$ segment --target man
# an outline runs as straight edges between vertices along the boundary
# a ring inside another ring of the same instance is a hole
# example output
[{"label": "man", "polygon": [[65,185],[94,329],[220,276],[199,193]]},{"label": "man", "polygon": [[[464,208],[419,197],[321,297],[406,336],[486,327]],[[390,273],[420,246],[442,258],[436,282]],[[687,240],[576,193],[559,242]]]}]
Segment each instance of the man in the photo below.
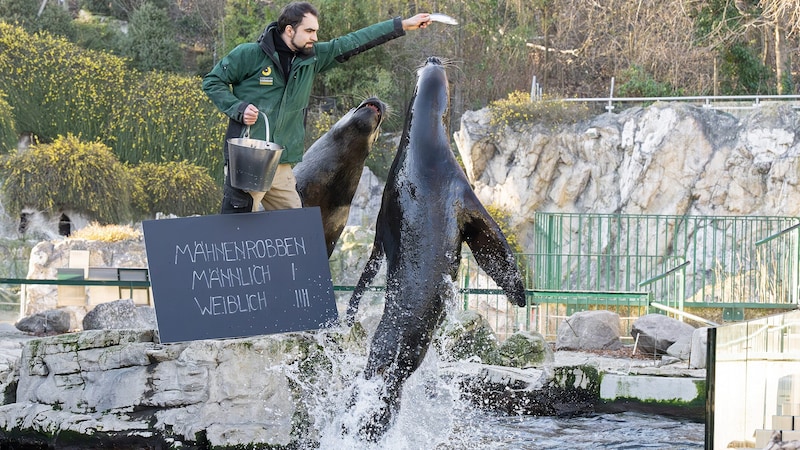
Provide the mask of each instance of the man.
[{"label": "man", "polygon": [[[428,27],[431,15],[424,13],[403,20],[399,17],[373,25],[327,42],[317,43],[318,13],[315,7],[306,2],[293,2],[283,8],[276,22],[270,24],[255,43],[248,43],[238,46],[227,55],[204,77],[202,88],[219,110],[230,118],[224,141],[225,173],[224,194],[221,213],[252,212],[254,200],[248,192],[232,187],[228,170],[228,139],[242,137],[246,127],[251,126],[250,138],[273,142],[283,147],[279,165],[270,190],[260,202],[266,210],[301,208],[301,201],[296,191],[291,165],[301,161],[304,151],[305,117],[314,79],[317,74],[335,67],[355,55],[395,38],[405,35],[405,31]],[[264,113],[268,117],[270,136],[265,136]]]}]

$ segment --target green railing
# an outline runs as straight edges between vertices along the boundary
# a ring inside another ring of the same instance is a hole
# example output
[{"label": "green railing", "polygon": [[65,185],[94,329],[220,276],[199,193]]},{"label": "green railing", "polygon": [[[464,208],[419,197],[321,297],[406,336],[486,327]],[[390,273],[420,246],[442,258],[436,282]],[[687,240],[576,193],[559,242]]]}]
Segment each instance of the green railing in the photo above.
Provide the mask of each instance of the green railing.
[{"label": "green railing", "polygon": [[590,309],[606,309],[618,312],[623,320],[623,335],[627,335],[634,319],[653,310],[649,306],[651,301],[682,312],[686,308],[725,308],[737,310],[747,308],[796,308],[798,303],[798,238],[800,219],[791,217],[693,216],[536,213],[535,218],[535,239],[532,253],[517,255],[532,305],[525,309],[509,307],[505,297],[479,268],[468,253],[462,261],[459,286],[465,308],[477,310],[487,317],[501,338],[518,329],[535,330],[552,339],[561,320],[575,312]]},{"label": "green railing", "polygon": [[739,303],[751,305],[775,305],[798,304],[798,217],[694,216],[573,214],[536,213],[535,251],[539,270],[534,282],[535,286],[566,290],[585,289],[597,291],[646,289],[652,292],[655,300],[673,307],[716,307],[723,303]]}]

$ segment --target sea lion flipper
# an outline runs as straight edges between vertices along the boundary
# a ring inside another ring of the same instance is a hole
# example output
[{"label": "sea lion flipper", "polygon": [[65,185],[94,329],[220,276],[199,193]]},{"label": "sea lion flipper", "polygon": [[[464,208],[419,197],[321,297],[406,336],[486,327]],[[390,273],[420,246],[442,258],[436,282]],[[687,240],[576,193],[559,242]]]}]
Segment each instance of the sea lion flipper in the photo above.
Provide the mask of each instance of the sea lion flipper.
[{"label": "sea lion flipper", "polygon": [[470,211],[468,220],[464,224],[462,231],[463,238],[470,248],[477,263],[505,292],[510,302],[524,308],[527,303],[525,290],[522,280],[514,255],[504,235],[497,224],[483,207],[474,199],[477,204]]},{"label": "sea lion flipper", "polygon": [[367,286],[371,283],[381,266],[384,256],[384,249],[377,237],[376,238],[373,249],[351,297],[349,301],[346,313],[346,324],[351,327],[355,321],[355,317],[358,311],[360,301]]}]

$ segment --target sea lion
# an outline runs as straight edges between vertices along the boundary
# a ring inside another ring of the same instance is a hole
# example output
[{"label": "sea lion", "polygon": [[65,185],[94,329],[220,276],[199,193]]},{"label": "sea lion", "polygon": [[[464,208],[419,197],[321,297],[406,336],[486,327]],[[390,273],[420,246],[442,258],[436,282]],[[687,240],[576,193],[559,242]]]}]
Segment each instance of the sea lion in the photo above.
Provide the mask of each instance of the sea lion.
[{"label": "sea lion", "polygon": [[350,110],[306,151],[301,162],[294,167],[293,172],[297,181],[296,186],[304,207],[320,206],[327,250],[330,257],[348,219],[351,203],[358,185],[366,159],[379,134],[380,128],[387,106],[377,98],[371,97],[364,101],[357,107]]},{"label": "sea lion", "polygon": [[448,128],[449,90],[445,67],[440,59],[431,56],[418,72],[416,87],[409,106],[399,147],[388,175],[376,224],[376,232],[372,252],[350,300],[347,321],[352,324],[362,295],[380,267],[383,258],[387,259],[385,309],[372,341],[363,377],[368,380],[378,377],[383,381],[378,394],[381,400],[369,417],[362,421],[358,433],[366,440],[375,441],[388,429],[398,408],[402,384],[420,365],[430,345],[435,329],[445,316],[447,303],[455,296],[454,284],[460,263],[462,242],[469,245],[479,266],[503,289],[510,301],[519,306],[526,306],[525,288],[512,251],[499,227],[477,198],[451,149]]}]

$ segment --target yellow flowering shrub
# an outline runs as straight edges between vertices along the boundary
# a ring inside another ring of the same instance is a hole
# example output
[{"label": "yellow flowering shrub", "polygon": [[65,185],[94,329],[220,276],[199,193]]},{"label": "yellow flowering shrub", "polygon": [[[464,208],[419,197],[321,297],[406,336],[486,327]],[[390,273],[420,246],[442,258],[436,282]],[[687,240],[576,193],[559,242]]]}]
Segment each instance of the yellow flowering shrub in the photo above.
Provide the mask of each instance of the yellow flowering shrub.
[{"label": "yellow flowering shrub", "polygon": [[0,153],[5,153],[15,148],[16,148],[18,136],[11,106],[7,103],[5,93],[0,90]]},{"label": "yellow flowering shrub", "polygon": [[13,215],[19,214],[25,206],[45,211],[76,210],[102,223],[123,223],[131,219],[130,194],[134,182],[128,171],[105,144],[98,142],[84,143],[71,134],[64,137],[58,137],[52,144],[35,144],[23,153],[11,152],[0,165],[5,181],[0,190],[6,209]]},{"label": "yellow flowering shrub", "polygon": [[48,142],[57,136],[69,133],[88,139],[94,139],[105,132],[112,109],[122,107],[121,101],[128,70],[123,59],[105,53],[81,49],[64,38],[46,34],[29,34],[19,27],[0,22],[0,91],[6,92],[8,103],[13,107],[17,128],[21,132],[31,132]]},{"label": "yellow flowering shrub", "polygon": [[494,128],[502,130],[508,127],[518,130],[522,126],[540,123],[546,125],[557,125],[576,122],[591,117],[591,112],[585,104],[574,102],[567,102],[562,99],[557,99],[545,97],[536,101],[531,101],[529,93],[519,91],[515,91],[508,94],[507,98],[491,102],[489,106],[491,114],[490,125]]},{"label": "yellow flowering shrub", "polygon": [[129,225],[118,225],[114,224],[108,225],[103,225],[92,221],[89,225],[74,232],[70,235],[70,239],[79,239],[106,242],[117,242],[136,239],[142,237],[142,232]]},{"label": "yellow flowering shrub", "polygon": [[144,163],[131,167],[132,173],[144,192],[146,200],[145,205],[137,205],[137,209],[143,217],[153,217],[158,212],[183,216],[213,214],[219,211],[222,195],[222,190],[209,175],[207,169],[190,163],[186,161],[174,161],[159,164],[153,163]]},{"label": "yellow flowering shrub", "polygon": [[114,109],[107,133],[108,141],[122,161],[134,164],[141,162],[188,161],[208,169],[212,177],[221,183],[223,162],[222,143],[227,123],[223,114],[219,113],[201,89],[201,78],[189,77],[168,73],[149,72],[140,74],[125,90],[122,106]]},{"label": "yellow flowering shrub", "polygon": [[61,38],[46,34],[29,34],[19,27],[0,22],[0,91],[6,92],[8,104],[13,108],[17,131],[34,133],[44,143],[69,133],[85,140],[99,140],[109,146],[121,161],[128,163],[176,161],[187,160],[207,168],[218,184],[222,183],[222,143],[226,121],[202,91],[200,78],[154,72],[144,73],[128,68],[127,60],[111,54],[84,49]]},{"label": "yellow flowering shrub", "polygon": [[499,226],[505,237],[509,245],[514,253],[521,253],[521,249],[515,232],[512,230],[510,222],[511,215],[509,211],[495,205],[487,205],[486,210]]}]

